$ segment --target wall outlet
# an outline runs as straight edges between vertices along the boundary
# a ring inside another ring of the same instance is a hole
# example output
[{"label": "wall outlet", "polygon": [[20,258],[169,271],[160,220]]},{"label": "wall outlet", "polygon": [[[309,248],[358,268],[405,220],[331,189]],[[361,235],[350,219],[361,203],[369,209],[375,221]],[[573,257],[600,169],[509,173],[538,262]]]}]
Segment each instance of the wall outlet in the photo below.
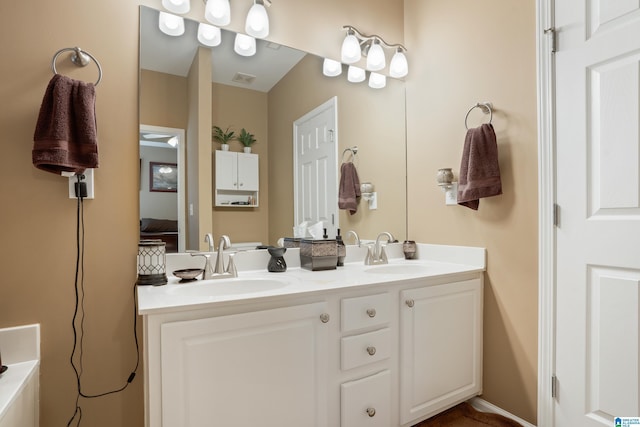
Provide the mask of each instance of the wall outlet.
[{"label": "wall outlet", "polygon": [[457,205],[457,200],[458,184],[457,182],[453,182],[450,188],[445,191],[445,204],[448,205]]},{"label": "wall outlet", "polygon": [[[87,195],[83,199],[94,199],[94,169],[86,169],[83,174],[85,178],[80,181],[85,183]],[[78,176],[74,175],[69,177],[69,199],[76,199],[76,185],[78,182],[77,177]]]}]

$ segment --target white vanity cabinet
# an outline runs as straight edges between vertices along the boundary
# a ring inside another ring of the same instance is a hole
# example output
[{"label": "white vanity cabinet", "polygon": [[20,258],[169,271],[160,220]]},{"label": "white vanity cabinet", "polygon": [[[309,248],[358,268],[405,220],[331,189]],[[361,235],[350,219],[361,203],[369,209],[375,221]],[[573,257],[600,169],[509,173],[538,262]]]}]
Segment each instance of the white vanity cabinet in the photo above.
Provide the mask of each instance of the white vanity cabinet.
[{"label": "white vanity cabinet", "polygon": [[277,427],[292,426],[327,427],[327,346],[326,303],[321,302],[296,306],[191,320],[164,323],[160,326],[162,422],[154,425],[166,427],[253,426]]},{"label": "white vanity cabinet", "polygon": [[[315,291],[251,299],[174,308],[145,313],[145,418],[147,427],[261,426],[266,427],[300,426],[309,427],[409,427],[458,403],[481,393],[483,272],[386,282],[318,291],[310,281],[300,284]],[[300,271],[300,278],[311,274]]]},{"label": "white vanity cabinet", "polygon": [[[231,206],[236,207],[257,206],[258,202],[259,186],[259,158],[257,154],[236,152],[217,150],[215,156],[215,202],[216,206]],[[249,197],[253,201],[248,205],[244,205],[232,204],[235,202],[249,202]]]},{"label": "white vanity cabinet", "polygon": [[402,425],[435,414],[452,405],[481,393],[482,383],[482,302],[483,296],[481,279],[474,279],[441,285],[403,290],[400,297],[400,416]]}]

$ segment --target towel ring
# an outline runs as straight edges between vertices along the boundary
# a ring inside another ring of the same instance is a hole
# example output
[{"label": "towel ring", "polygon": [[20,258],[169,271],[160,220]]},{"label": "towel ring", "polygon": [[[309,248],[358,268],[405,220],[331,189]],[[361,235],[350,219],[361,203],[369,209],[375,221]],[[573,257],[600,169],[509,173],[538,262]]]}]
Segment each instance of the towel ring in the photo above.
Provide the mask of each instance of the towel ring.
[{"label": "towel ring", "polygon": [[489,114],[490,115],[488,124],[492,124],[492,103],[488,102],[484,102],[482,103],[477,103],[468,110],[465,117],[465,127],[467,130],[469,129],[467,123],[468,117],[471,111],[476,108],[480,108],[485,114]]},{"label": "towel ring", "polygon": [[88,52],[83,50],[78,47],[70,48],[71,47],[61,49],[55,53],[52,59],[51,67],[54,74],[58,74],[55,64],[59,55],[64,52],[69,51],[75,52],[71,56],[71,61],[76,65],[80,67],[86,66],[92,59],[98,68],[98,78],[94,85],[97,86],[100,82],[102,78],[102,68],[100,64],[96,58]]},{"label": "towel ring", "polygon": [[345,149],[342,154],[342,161],[344,164],[344,156],[349,152],[350,152],[352,157],[351,161],[355,160],[358,149],[357,145],[353,147],[350,147]]}]

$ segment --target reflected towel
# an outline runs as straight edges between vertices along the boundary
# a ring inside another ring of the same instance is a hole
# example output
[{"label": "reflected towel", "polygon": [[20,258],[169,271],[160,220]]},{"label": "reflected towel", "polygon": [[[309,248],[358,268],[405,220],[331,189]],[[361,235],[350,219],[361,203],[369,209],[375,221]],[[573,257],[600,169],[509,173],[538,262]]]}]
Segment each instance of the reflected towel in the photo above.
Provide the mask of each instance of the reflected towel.
[{"label": "reflected towel", "polygon": [[350,214],[352,215],[356,213],[358,200],[357,199],[361,195],[359,179],[355,165],[351,162],[341,164],[341,174],[339,186],[339,196],[338,205],[340,209],[349,210]]},{"label": "reflected towel", "polygon": [[49,83],[42,102],[34,135],[34,144],[32,152],[32,162],[38,168],[53,173],[69,172],[82,173],[87,168],[98,168],[97,131],[95,113],[95,87],[93,83],[87,83],[71,79],[65,76],[55,74]]},{"label": "reflected towel", "polygon": [[458,186],[458,204],[477,210],[479,206],[479,199],[502,194],[502,190],[496,138],[492,124],[484,124],[479,127],[468,130],[465,139]]}]

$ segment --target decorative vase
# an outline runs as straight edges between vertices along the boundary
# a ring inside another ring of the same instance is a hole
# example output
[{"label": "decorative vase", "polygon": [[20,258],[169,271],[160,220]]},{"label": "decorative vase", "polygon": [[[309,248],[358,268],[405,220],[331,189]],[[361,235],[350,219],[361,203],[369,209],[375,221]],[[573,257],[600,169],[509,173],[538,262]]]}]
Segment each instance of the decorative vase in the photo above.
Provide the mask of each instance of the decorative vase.
[{"label": "decorative vase", "polygon": [[229,151],[229,144],[223,144],[225,143],[221,144],[221,147],[222,151]]},{"label": "decorative vase", "polygon": [[244,153],[251,153],[251,147],[249,146],[245,146],[243,150],[244,150]]},{"label": "decorative vase", "polygon": [[454,176],[451,168],[443,168],[438,170],[437,177],[437,183],[442,186],[445,185],[449,185],[453,182]]},{"label": "decorative vase", "polygon": [[267,249],[271,257],[268,263],[268,272],[285,272],[287,268],[285,260],[283,256],[287,249],[283,247],[269,247]]}]

